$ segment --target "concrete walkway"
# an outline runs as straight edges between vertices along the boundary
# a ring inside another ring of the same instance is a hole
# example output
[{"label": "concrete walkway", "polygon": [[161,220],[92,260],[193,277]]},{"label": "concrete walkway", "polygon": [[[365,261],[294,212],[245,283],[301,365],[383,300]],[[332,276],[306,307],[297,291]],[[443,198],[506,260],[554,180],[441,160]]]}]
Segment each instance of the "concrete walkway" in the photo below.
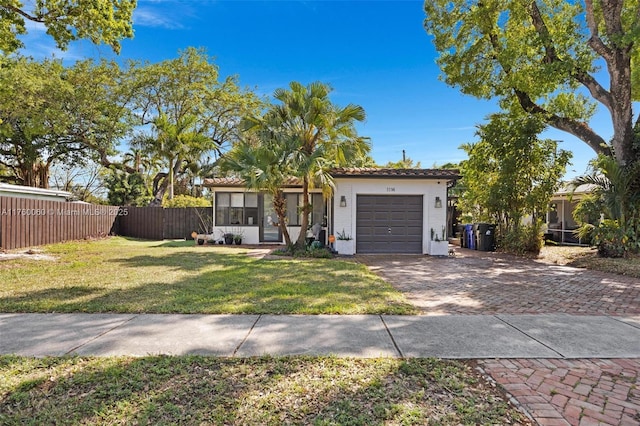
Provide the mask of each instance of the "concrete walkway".
[{"label": "concrete walkway", "polygon": [[200,354],[235,357],[270,355],[333,355],[351,357],[428,357],[477,359],[496,358],[640,358],[640,317],[576,316],[561,314],[527,315],[449,315],[445,316],[331,315],[306,316],[300,315],[176,315],[134,314],[0,314],[0,353],[33,356],[56,356],[68,354],[104,356],[117,355],[143,356],[161,354],[175,355]]}]

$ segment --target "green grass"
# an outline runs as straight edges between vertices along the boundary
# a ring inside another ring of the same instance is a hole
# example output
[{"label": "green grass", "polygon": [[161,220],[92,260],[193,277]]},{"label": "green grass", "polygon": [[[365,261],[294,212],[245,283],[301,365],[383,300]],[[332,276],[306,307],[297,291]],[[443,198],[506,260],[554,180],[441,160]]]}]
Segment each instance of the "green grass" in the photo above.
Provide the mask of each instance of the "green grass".
[{"label": "green grass", "polygon": [[55,261],[22,259],[0,261],[0,312],[89,312],[150,313],[210,313],[331,314],[412,314],[417,312],[398,291],[360,264],[333,259],[256,259],[246,255],[248,249],[222,246],[198,246],[189,241],[151,242],[116,237],[97,241],[81,241],[45,246],[44,253],[56,257]]},{"label": "green grass", "polygon": [[314,358],[302,357],[229,359],[208,357],[84,358],[49,358],[39,359],[4,355],[0,360],[0,425],[76,424],[223,425],[426,425],[531,424],[505,401],[504,397],[477,375],[471,365],[462,362],[425,359],[400,360],[387,358],[362,360],[327,357]]}]

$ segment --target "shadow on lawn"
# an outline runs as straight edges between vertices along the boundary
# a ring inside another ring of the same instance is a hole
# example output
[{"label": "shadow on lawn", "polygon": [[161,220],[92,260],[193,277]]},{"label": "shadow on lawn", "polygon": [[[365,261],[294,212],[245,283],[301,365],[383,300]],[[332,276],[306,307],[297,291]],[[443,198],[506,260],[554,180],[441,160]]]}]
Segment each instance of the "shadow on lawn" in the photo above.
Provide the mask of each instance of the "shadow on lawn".
[{"label": "shadow on lawn", "polygon": [[367,275],[365,266],[342,262],[315,260],[311,262],[283,260],[259,260],[238,254],[181,251],[162,256],[144,255],[108,260],[120,269],[117,276],[126,277],[128,269],[139,278],[140,284],[130,285],[112,282],[102,276],[90,284],[50,288],[43,288],[26,293],[3,297],[0,301],[0,312],[83,312],[152,313],[253,313],[297,313],[301,314],[364,313],[414,313],[412,306],[401,301],[402,296],[373,275]]},{"label": "shadow on lawn", "polygon": [[[0,399],[0,421],[4,424],[100,424],[105,423],[160,424],[324,424],[380,425],[389,423],[418,424],[439,420],[444,424],[510,424],[523,418],[493,391],[479,383],[468,367],[461,363],[432,360],[349,360],[299,357],[230,359],[206,357],[152,357],[139,358],[49,358],[39,361],[15,357],[0,358],[0,371],[13,367],[29,372],[22,381]],[[30,362],[34,364],[31,372],[21,364]]]}]

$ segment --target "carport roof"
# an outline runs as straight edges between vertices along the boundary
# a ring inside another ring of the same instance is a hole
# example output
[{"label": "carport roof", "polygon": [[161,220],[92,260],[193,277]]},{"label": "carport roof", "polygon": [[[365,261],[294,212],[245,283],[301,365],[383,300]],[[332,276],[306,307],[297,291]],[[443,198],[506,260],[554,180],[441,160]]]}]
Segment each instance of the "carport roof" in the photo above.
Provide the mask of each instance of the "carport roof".
[{"label": "carport roof", "polygon": [[[383,168],[335,168],[329,173],[335,178],[357,177],[366,178],[393,178],[426,179],[441,179],[449,181],[455,181],[461,178],[458,170],[452,169],[405,169]],[[245,183],[241,178],[233,177],[206,178],[203,185],[207,187],[220,186],[241,186]],[[301,181],[294,177],[289,177],[285,183],[284,187],[292,187],[301,186]]]}]

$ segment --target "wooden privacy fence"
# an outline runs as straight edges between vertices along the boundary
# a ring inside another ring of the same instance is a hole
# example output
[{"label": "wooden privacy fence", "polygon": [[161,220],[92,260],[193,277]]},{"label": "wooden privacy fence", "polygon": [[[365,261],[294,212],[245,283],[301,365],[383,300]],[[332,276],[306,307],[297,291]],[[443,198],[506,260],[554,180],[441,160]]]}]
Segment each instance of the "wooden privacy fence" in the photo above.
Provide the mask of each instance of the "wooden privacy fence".
[{"label": "wooden privacy fence", "polygon": [[100,237],[115,232],[114,226],[118,215],[122,213],[119,207],[54,201],[0,196],[0,249],[11,249],[48,244],[91,237]]},{"label": "wooden privacy fence", "polygon": [[211,231],[213,224],[212,207],[165,208],[151,207],[122,207],[118,220],[118,234],[129,237],[160,240],[165,239],[192,239],[191,232],[205,233]]},{"label": "wooden privacy fence", "polygon": [[0,249],[12,249],[49,244],[91,237],[98,237],[113,234],[137,238],[160,240],[165,239],[192,239],[191,232],[205,233],[211,231],[213,223],[212,207],[192,208],[124,207],[97,205],[0,196]]}]

